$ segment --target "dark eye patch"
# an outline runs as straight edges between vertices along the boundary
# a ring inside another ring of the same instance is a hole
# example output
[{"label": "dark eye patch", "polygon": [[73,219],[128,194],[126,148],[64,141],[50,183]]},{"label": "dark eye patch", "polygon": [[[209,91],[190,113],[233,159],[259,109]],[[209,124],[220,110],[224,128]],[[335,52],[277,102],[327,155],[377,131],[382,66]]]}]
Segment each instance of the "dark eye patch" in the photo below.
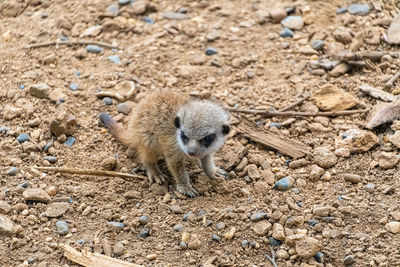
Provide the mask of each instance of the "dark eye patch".
[{"label": "dark eye patch", "polygon": [[180,138],[181,137],[183,143],[186,144],[189,140],[189,138],[183,133],[185,132],[181,132]]},{"label": "dark eye patch", "polygon": [[199,140],[199,143],[204,146],[206,147],[210,146],[213,141],[215,140],[216,136],[215,134],[211,134]]}]

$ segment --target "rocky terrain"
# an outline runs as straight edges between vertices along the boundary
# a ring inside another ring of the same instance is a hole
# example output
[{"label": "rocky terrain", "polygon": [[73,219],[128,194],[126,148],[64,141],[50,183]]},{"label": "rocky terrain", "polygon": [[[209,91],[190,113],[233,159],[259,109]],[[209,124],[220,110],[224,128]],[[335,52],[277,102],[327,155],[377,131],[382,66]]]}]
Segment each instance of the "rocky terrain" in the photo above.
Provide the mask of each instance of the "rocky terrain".
[{"label": "rocky terrain", "polygon": [[[400,93],[398,44],[400,40],[400,6],[394,1],[324,1],[210,0],[188,1],[70,0],[0,0],[0,238],[0,266],[79,266],[64,256],[63,244],[79,250],[98,253],[143,266],[378,266],[400,266],[399,152],[400,144],[400,115],[397,97]],[[122,124],[141,99],[156,88],[167,88],[179,92],[212,97],[231,110],[232,130],[224,147],[216,156],[218,165],[228,171],[228,178],[211,182],[194,163],[189,166],[192,183],[201,196],[191,199],[177,193],[172,179],[165,185],[149,185],[143,168],[127,149],[110,135],[98,121],[98,113],[106,111]],[[275,151],[241,129],[244,117],[250,119],[254,127],[296,142],[305,149],[302,157],[289,157],[292,148]],[[38,170],[35,166],[104,170],[135,174],[135,178],[84,175]],[[238,109],[250,110],[252,114],[242,113]]]}]

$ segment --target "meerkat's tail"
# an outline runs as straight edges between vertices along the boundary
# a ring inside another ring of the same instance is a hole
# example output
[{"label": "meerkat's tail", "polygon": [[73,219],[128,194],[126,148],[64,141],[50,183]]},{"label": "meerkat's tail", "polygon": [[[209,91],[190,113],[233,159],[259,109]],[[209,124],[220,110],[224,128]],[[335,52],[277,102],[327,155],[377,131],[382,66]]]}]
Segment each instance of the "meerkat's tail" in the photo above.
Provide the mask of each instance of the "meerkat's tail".
[{"label": "meerkat's tail", "polygon": [[100,113],[99,118],[100,120],[106,128],[108,128],[115,137],[124,144],[128,146],[129,146],[130,143],[129,138],[125,129],[119,124],[114,120],[113,120],[109,114],[105,113],[101,112],[103,113]]}]

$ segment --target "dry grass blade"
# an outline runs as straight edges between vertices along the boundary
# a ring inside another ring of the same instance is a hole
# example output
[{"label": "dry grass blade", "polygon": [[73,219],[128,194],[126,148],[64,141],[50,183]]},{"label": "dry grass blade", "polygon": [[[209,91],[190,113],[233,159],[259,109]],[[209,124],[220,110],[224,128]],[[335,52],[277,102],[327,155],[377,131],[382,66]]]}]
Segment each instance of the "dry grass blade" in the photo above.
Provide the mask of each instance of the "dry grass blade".
[{"label": "dry grass blade", "polygon": [[112,49],[119,49],[119,47],[103,42],[94,41],[84,40],[77,40],[75,41],[53,41],[40,43],[32,44],[26,46],[27,49],[38,48],[51,46],[60,45],[74,46],[75,45],[96,45],[107,48]]}]

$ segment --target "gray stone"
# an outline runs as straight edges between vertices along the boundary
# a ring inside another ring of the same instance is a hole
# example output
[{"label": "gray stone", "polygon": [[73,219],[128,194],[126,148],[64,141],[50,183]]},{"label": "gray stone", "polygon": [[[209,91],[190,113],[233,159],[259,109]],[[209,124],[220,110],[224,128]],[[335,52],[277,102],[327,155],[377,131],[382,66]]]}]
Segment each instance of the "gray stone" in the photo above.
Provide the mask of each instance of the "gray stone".
[{"label": "gray stone", "polygon": [[166,12],[162,12],[161,14],[164,18],[172,20],[181,20],[188,19],[188,16],[186,14],[182,13],[175,12],[169,11],[164,11]]},{"label": "gray stone", "polygon": [[11,208],[11,206],[6,202],[2,200],[0,200],[0,213],[6,214],[10,212]]},{"label": "gray stone", "polygon": [[48,203],[51,201],[51,198],[45,190],[38,188],[34,188],[36,189],[28,189],[24,191],[22,195],[23,197],[26,201],[37,201],[41,202]]},{"label": "gray stone", "polygon": [[9,218],[4,215],[1,215],[0,213],[0,235],[4,235],[8,236],[12,235],[13,229],[13,223]]},{"label": "gray stone", "polygon": [[281,23],[283,26],[292,30],[300,30],[303,28],[304,24],[304,22],[301,16],[289,16],[285,18],[281,21]]},{"label": "gray stone", "polygon": [[291,176],[287,176],[287,177],[281,179],[274,183],[274,189],[281,191],[285,191],[290,189],[293,186],[294,180]]},{"label": "gray stone", "polygon": [[45,83],[38,83],[40,84],[36,84],[30,85],[29,90],[29,92],[31,95],[40,99],[44,98],[48,98],[51,88]]},{"label": "gray stone", "polygon": [[45,212],[45,215],[50,218],[56,218],[61,216],[68,211],[69,207],[69,203],[63,202],[55,202],[48,205],[48,206]]},{"label": "gray stone", "polygon": [[59,235],[64,236],[62,235],[67,235],[69,231],[68,223],[64,221],[57,221],[56,224],[56,228]]},{"label": "gray stone", "polygon": [[359,15],[363,16],[368,14],[370,10],[370,8],[368,4],[353,4],[348,7],[348,12],[351,14]]},{"label": "gray stone", "polygon": [[344,265],[348,266],[353,264],[354,262],[355,264],[355,260],[353,255],[349,255],[345,257],[344,260]]}]

